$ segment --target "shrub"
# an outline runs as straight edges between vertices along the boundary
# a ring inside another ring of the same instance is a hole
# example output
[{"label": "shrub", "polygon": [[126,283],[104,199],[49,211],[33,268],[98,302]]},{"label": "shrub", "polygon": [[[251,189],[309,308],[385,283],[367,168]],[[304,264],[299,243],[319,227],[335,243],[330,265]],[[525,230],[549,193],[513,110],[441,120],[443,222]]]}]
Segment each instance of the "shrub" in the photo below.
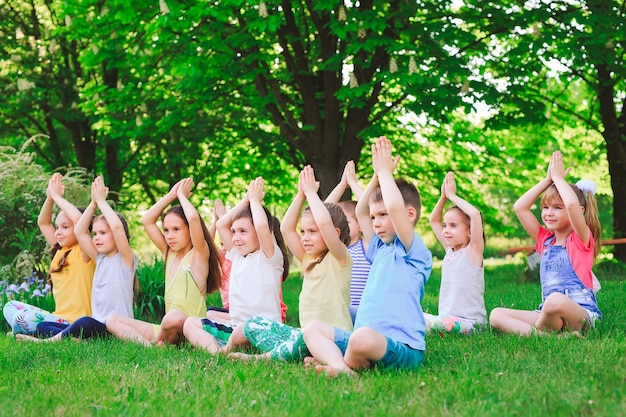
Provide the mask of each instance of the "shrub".
[{"label": "shrub", "polygon": [[134,314],[135,318],[153,323],[157,323],[161,321],[165,312],[164,297],[165,284],[164,279],[164,265],[163,261],[155,258],[149,263],[140,263],[137,269],[138,288],[136,291],[134,307]]},{"label": "shrub", "polygon": [[[0,242],[0,267],[4,272],[2,278],[5,282],[21,284],[22,276],[30,276],[33,271],[46,271],[50,261],[45,240],[39,230],[37,223],[37,218],[46,195],[47,183],[50,177],[41,166],[34,162],[34,155],[6,147],[0,147],[0,182],[2,186],[0,193],[0,235],[4,237]],[[64,174],[65,196],[71,202],[79,206],[88,204],[90,196],[85,179],[85,171],[80,169],[70,169]],[[47,265],[43,269],[40,265]]]}]

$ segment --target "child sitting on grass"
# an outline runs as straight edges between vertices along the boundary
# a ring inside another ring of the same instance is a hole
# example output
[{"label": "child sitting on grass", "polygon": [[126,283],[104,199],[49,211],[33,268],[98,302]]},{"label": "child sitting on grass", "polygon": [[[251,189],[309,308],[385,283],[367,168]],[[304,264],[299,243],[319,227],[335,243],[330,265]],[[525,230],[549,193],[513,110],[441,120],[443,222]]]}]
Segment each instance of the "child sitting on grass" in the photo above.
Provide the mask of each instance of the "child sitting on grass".
[{"label": "child sitting on grass", "polygon": [[393,172],[399,160],[392,157],[390,140],[380,137],[372,147],[372,158],[374,174],[357,205],[357,214],[361,227],[368,257],[372,262],[372,268],[363,295],[352,333],[329,325],[320,321],[312,321],[304,329],[304,340],[312,356],[305,359],[307,366],[313,366],[317,372],[333,377],[341,373],[354,374],[356,370],[370,368],[376,365],[386,368],[418,368],[424,359],[426,327],[421,305],[425,285],[432,268],[432,255],[414,229],[420,214],[421,205],[419,193],[414,186],[401,179],[394,181]]},{"label": "child sitting on grass", "polygon": [[349,309],[353,324],[354,323],[362,295],[371,267],[371,263],[366,259],[364,245],[363,247],[362,232],[355,211],[357,202],[352,200],[338,201],[348,188],[352,191],[357,200],[361,197],[363,190],[356,179],[355,166],[353,161],[347,161],[341,180],[324,201],[328,202],[337,203],[342,209],[346,216],[350,230],[350,242],[348,246],[348,250],[351,256],[353,263],[350,287],[350,304]]},{"label": "child sitting on grass", "polygon": [[[456,185],[453,172],[448,172],[444,179],[440,197],[430,217],[430,224],[438,240],[446,250],[442,266],[442,275],[439,296],[438,316],[424,313],[428,330],[469,334],[479,325],[486,325],[486,312],[484,300],[484,276],[483,253],[485,247],[481,214],[476,208],[456,194]],[[456,205],[445,213],[442,223],[442,214],[447,199]]]},{"label": "child sitting on grass", "polygon": [[[129,230],[125,219],[111,208],[106,200],[108,189],[99,175],[92,183],[92,200],[74,227],[74,233],[81,249],[96,263],[91,296],[91,305],[92,315],[80,318],[52,337],[42,339],[22,334],[15,335],[18,340],[56,342],[69,337],[86,339],[94,337],[104,337],[108,334],[105,323],[112,314],[117,314],[133,319],[133,290],[138,259],[129,244]],[[92,220],[96,208],[100,208],[101,215]],[[93,237],[88,233],[91,224]]]},{"label": "child sitting on grass", "polygon": [[[352,330],[352,323],[349,312],[349,291],[352,263],[346,244],[349,240],[349,226],[343,211],[336,204],[323,202],[318,195],[319,186],[312,167],[308,166],[301,171],[298,183],[298,191],[284,218],[281,229],[288,247],[303,266],[303,282],[299,300],[299,316],[301,327],[312,320],[319,320],[347,330]],[[243,331],[246,338],[261,354],[251,355],[240,352],[231,353],[229,357],[245,361],[254,359],[290,361],[300,361],[308,355],[301,330],[261,316],[255,316],[244,322]],[[298,217],[306,200],[310,206],[303,212],[300,221],[301,235],[297,230]]]},{"label": "child sitting on grass", "polygon": [[[537,310],[522,310],[499,307],[493,310],[490,315],[491,326],[503,332],[527,336],[535,331],[544,332],[559,332],[570,331],[576,334],[594,327],[597,320],[602,318],[594,292],[594,279],[591,268],[600,250],[600,227],[596,202],[594,196],[595,184],[582,180],[576,185],[568,183],[565,179],[566,172],[561,153],[557,151],[552,154],[546,177],[530,189],[515,202],[514,209],[525,231],[536,241],[536,250],[541,253],[540,276],[542,295],[542,301]],[[541,207],[541,218],[546,227],[541,225],[530,209],[542,192]]]}]

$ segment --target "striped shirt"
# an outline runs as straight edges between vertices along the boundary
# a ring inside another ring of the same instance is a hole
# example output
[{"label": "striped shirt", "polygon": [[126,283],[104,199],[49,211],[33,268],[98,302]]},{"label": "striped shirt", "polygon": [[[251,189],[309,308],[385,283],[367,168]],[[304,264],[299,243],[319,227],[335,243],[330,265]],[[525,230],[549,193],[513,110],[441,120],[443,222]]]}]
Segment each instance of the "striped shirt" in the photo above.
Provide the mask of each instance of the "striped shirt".
[{"label": "striped shirt", "polygon": [[352,258],[353,262],[350,290],[350,305],[358,308],[364,288],[366,284],[371,267],[371,263],[366,259],[364,250],[363,241],[361,240],[352,245],[348,246],[348,250]]}]

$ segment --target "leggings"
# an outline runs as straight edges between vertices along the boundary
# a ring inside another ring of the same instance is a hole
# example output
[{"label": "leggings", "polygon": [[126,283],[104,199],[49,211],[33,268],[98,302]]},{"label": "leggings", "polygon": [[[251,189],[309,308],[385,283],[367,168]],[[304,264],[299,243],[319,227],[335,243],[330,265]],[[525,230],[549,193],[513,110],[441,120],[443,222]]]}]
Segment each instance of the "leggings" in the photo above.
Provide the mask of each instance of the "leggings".
[{"label": "leggings", "polygon": [[70,325],[63,327],[57,323],[43,322],[37,326],[37,332],[44,337],[49,337],[59,333],[60,332],[62,338],[71,337],[86,339],[93,338],[102,338],[109,334],[106,329],[106,325],[91,317],[86,316],[81,318],[80,318]]}]

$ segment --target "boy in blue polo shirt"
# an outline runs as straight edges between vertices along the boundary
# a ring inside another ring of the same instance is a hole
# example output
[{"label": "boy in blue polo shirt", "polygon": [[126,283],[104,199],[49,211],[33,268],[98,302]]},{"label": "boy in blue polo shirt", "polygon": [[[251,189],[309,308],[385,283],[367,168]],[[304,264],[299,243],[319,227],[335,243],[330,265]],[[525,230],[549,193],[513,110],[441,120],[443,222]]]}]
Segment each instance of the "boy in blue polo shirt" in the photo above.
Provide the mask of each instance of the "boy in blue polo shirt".
[{"label": "boy in blue polo shirt", "polygon": [[432,255],[414,229],[420,215],[421,205],[419,192],[413,185],[401,179],[394,180],[393,172],[400,158],[392,156],[390,140],[381,136],[372,147],[372,158],[374,175],[357,204],[356,212],[363,234],[363,242],[366,247],[367,259],[373,263],[357,315],[353,332],[348,332],[317,321],[310,322],[304,329],[304,339],[312,356],[305,360],[307,366],[315,366],[316,371],[332,377],[342,372],[352,374],[357,370],[370,368],[376,365],[385,368],[418,368],[423,361],[425,346],[424,340],[426,327],[421,305],[425,284],[430,275],[432,267]]}]

